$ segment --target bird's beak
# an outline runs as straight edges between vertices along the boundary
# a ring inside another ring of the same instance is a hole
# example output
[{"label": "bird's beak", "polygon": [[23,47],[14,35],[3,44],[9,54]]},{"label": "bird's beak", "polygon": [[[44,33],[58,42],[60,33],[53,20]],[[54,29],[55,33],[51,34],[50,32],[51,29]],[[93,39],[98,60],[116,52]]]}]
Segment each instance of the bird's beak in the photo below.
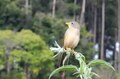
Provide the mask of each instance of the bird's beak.
[{"label": "bird's beak", "polygon": [[66,22],[65,24],[69,27],[70,27],[70,22]]}]

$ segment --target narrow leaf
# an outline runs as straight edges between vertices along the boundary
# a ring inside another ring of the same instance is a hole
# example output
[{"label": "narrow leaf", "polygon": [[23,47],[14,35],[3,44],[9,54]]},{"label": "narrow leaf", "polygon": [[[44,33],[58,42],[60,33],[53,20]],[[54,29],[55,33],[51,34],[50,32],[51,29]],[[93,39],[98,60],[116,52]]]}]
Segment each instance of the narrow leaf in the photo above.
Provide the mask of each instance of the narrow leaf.
[{"label": "narrow leaf", "polygon": [[50,74],[49,79],[56,73],[57,73],[61,71],[73,71],[71,72],[76,71],[77,71],[77,67],[73,65],[67,65],[60,67],[56,69]]},{"label": "narrow leaf", "polygon": [[92,77],[93,75],[99,78],[101,77],[97,74],[93,72],[91,72]]},{"label": "narrow leaf", "polygon": [[110,63],[105,62],[107,61],[101,60],[97,59],[99,60],[93,60],[87,64],[89,65],[87,66],[91,66],[99,64],[104,65],[105,65],[111,68],[115,71],[115,70]]}]

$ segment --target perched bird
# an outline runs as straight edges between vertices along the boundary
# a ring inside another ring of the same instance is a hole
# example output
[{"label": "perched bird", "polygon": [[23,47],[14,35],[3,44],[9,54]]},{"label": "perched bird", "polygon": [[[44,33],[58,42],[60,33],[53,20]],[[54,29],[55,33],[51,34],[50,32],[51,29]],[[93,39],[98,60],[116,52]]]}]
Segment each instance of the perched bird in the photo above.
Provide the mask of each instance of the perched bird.
[{"label": "perched bird", "polygon": [[69,22],[65,23],[68,25],[68,28],[65,33],[64,38],[64,48],[65,50],[70,49],[74,50],[74,48],[78,45],[80,38],[80,25],[75,21],[71,21],[73,22]]}]

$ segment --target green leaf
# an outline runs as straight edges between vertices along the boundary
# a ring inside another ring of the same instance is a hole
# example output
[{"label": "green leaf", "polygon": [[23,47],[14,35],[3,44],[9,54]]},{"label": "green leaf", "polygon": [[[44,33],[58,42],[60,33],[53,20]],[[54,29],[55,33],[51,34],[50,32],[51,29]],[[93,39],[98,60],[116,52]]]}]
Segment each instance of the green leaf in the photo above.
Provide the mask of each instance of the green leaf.
[{"label": "green leaf", "polygon": [[93,72],[91,72],[92,77],[93,75],[99,78],[101,77],[97,74]]},{"label": "green leaf", "polygon": [[77,71],[77,67],[73,65],[66,65],[61,67],[60,67],[56,69],[50,74],[49,79],[56,73],[57,73],[61,71],[65,71],[63,70],[68,71],[73,71],[71,72],[76,71]]},{"label": "green leaf", "polygon": [[91,66],[99,64],[108,66],[109,67],[115,71],[115,69],[110,65],[112,64],[105,62],[107,61],[101,60],[97,59],[99,60],[93,60],[87,64],[89,65],[87,66]]}]

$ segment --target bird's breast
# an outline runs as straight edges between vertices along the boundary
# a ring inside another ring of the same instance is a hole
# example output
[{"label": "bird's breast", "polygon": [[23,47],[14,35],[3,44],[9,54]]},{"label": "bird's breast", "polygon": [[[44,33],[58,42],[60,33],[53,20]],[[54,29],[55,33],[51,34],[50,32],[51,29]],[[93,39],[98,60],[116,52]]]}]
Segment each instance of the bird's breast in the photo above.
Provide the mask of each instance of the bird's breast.
[{"label": "bird's breast", "polygon": [[79,30],[73,29],[67,29],[67,30],[64,37],[64,47],[67,48],[75,48],[79,42],[80,33]]}]

